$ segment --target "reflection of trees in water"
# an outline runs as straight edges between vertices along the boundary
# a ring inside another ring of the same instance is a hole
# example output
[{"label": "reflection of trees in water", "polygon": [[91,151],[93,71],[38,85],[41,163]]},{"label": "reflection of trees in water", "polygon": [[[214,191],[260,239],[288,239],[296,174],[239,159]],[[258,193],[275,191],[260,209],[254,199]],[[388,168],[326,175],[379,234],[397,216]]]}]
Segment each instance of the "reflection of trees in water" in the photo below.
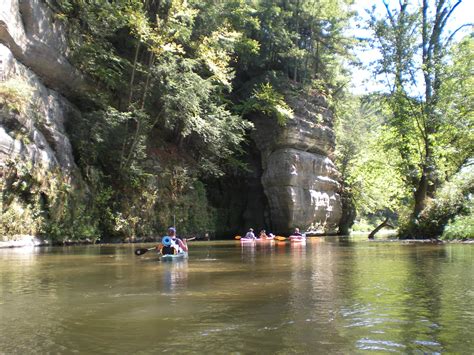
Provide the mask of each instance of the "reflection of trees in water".
[{"label": "reflection of trees in water", "polygon": [[[449,350],[457,351],[456,344],[465,344],[469,336],[468,326],[472,326],[472,319],[463,325],[460,314],[460,310],[471,307],[467,298],[462,298],[466,303],[463,307],[455,297],[461,295],[459,288],[463,283],[458,280],[453,282],[453,276],[459,275],[460,265],[446,263],[448,257],[445,246],[422,246],[381,243],[360,243],[341,260],[350,255],[353,259],[352,264],[344,262],[340,271],[345,270],[334,278],[345,285],[337,296],[342,300],[340,312],[343,323],[340,327],[341,334],[352,341],[353,349],[406,352],[437,352]],[[344,249],[339,249],[339,256],[344,255]],[[447,270],[447,265],[452,265],[453,270]],[[472,275],[468,271],[467,275],[472,279]]]},{"label": "reflection of trees in water", "polygon": [[407,278],[405,279],[404,288],[405,295],[403,305],[403,311],[402,318],[406,324],[402,327],[401,335],[407,351],[441,351],[443,348],[439,337],[441,329],[440,330],[441,312],[443,307],[441,291],[443,286],[439,281],[439,276],[443,272],[441,260],[446,258],[446,251],[444,247],[440,248],[437,246],[418,246],[410,246],[412,249],[408,256]]},{"label": "reflection of trees in water", "polygon": [[286,318],[292,322],[291,331],[283,336],[284,346],[294,348],[294,352],[307,352],[309,347],[318,352],[331,351],[337,349],[342,352],[346,340],[340,336],[340,325],[337,318],[339,301],[344,297],[343,293],[346,288],[344,278],[349,278],[352,271],[352,253],[341,253],[338,244],[338,238],[309,238],[306,244],[299,245],[295,243],[291,245],[291,279]]}]

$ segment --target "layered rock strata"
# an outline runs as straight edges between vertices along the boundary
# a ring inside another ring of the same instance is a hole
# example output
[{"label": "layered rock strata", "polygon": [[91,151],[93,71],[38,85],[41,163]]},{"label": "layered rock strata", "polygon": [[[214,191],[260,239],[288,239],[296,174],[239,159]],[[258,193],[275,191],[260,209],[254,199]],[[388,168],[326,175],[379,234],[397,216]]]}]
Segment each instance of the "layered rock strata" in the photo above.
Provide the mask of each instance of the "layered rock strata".
[{"label": "layered rock strata", "polygon": [[74,97],[77,90],[84,90],[86,85],[77,72],[66,59],[63,54],[68,52],[63,28],[53,17],[52,13],[45,2],[34,0],[26,1],[4,0],[0,13],[0,187],[2,191],[0,229],[3,234],[36,234],[53,211],[53,205],[61,208],[61,198],[66,198],[65,189],[74,194],[77,201],[86,197],[87,189],[75,164],[71,144],[65,129],[65,123],[81,113],[63,95]]},{"label": "layered rock strata", "polygon": [[[74,93],[86,90],[87,84],[81,75],[67,60],[64,55],[67,51],[67,42],[64,35],[65,30],[60,22],[54,20],[53,13],[44,1],[36,0],[4,0],[0,14],[0,81],[4,105],[0,125],[0,159],[4,160],[8,157],[20,156],[34,165],[38,163],[49,169],[56,167],[69,172],[76,169],[73,158],[71,146],[64,127],[65,119],[80,114],[63,95],[74,97]],[[8,101],[18,101],[18,107],[12,109]]]},{"label": "layered rock strata", "polygon": [[64,25],[59,21],[55,19],[53,13],[45,1],[37,0],[2,0],[2,7],[0,13],[0,43],[9,48],[14,58],[21,63],[32,70],[41,80],[45,85],[60,92],[67,97],[78,96],[91,89],[90,85],[79,71],[67,60],[66,56],[69,51]]},{"label": "layered rock strata", "polygon": [[254,117],[255,129],[253,136],[257,146],[261,153],[263,173],[261,179],[264,190],[269,203],[271,222],[271,226],[275,232],[290,233],[294,227],[298,227],[304,230],[311,230],[316,234],[333,234],[338,232],[338,227],[342,214],[342,208],[340,194],[339,174],[332,160],[335,146],[335,137],[332,128],[333,116],[322,96],[313,94],[309,96],[304,100],[300,98],[288,101],[294,111],[294,118],[288,121],[285,126],[281,126],[273,119],[265,117]]}]

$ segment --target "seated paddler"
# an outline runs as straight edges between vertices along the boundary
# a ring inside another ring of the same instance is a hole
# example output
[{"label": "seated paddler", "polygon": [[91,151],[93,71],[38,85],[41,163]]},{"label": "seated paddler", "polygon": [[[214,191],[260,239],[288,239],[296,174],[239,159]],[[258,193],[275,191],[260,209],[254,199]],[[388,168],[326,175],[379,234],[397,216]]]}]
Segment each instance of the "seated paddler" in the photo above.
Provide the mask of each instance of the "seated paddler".
[{"label": "seated paddler", "polygon": [[166,255],[173,254],[177,254],[182,251],[187,252],[188,248],[185,240],[181,240],[180,238],[176,236],[176,229],[173,227],[169,227],[168,230],[167,235],[162,238],[162,243],[161,254]]}]

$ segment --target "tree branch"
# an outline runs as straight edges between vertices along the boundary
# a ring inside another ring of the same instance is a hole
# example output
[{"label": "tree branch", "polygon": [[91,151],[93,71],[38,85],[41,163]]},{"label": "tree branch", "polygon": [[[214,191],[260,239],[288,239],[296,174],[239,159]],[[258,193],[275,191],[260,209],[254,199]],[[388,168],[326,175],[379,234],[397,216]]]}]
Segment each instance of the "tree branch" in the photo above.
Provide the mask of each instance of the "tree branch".
[{"label": "tree branch", "polygon": [[470,27],[474,27],[474,23],[467,23],[462,25],[455,30],[446,41],[444,46],[447,47],[449,46],[449,44],[453,39],[457,32],[461,30],[462,28],[470,26]]}]

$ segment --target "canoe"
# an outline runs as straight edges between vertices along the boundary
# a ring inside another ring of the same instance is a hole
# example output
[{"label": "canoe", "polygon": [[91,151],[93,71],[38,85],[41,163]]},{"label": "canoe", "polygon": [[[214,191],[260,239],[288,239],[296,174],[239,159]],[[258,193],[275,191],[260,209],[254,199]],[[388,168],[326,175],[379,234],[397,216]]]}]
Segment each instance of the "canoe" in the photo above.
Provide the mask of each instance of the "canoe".
[{"label": "canoe", "polygon": [[241,237],[240,242],[245,244],[254,243],[258,240],[250,238],[242,238]]},{"label": "canoe", "polygon": [[306,237],[304,236],[300,236],[292,235],[287,238],[291,241],[289,242],[300,243],[306,242]]}]

